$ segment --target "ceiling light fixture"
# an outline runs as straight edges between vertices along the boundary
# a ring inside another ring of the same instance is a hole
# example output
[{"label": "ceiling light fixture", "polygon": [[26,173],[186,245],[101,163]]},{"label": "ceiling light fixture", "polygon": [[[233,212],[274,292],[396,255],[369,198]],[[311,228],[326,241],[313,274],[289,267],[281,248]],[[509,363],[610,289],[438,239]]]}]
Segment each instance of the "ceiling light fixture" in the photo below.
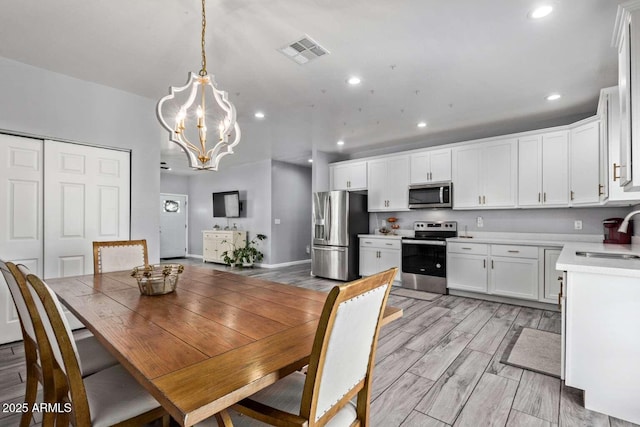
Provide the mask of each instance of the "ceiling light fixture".
[{"label": "ceiling light fixture", "polygon": [[308,163],[313,163],[313,159],[311,158],[309,158],[308,161]]},{"label": "ceiling light fixture", "polygon": [[[220,161],[225,155],[233,153],[233,147],[240,142],[240,130],[236,118],[236,109],[228,99],[227,92],[217,89],[213,76],[208,74],[206,68],[205,41],[206,18],[205,11],[205,0],[202,0],[202,21],[201,44],[202,67],[198,74],[190,71],[187,85],[180,87],[170,87],[170,94],[162,98],[158,103],[156,112],[161,125],[169,132],[171,141],[179,145],[185,152],[188,158],[190,167],[199,170],[217,170]],[[216,130],[215,134],[217,141],[209,150],[207,144],[207,122],[216,124]],[[175,125],[171,126],[166,118],[175,118]],[[189,138],[200,141],[195,144],[190,142]]]},{"label": "ceiling light fixture", "polygon": [[351,85],[357,85],[361,83],[361,79],[359,77],[353,76],[346,81]]},{"label": "ceiling light fixture", "polygon": [[256,112],[254,115],[255,118],[261,119],[265,118],[265,114],[264,113],[259,111],[260,112]]},{"label": "ceiling light fixture", "polygon": [[340,141],[337,141],[337,145],[342,146],[346,143],[342,140],[338,140]]},{"label": "ceiling light fixture", "polygon": [[423,121],[424,122],[420,122],[416,125],[418,126],[416,127],[423,128],[427,127],[427,123]]},{"label": "ceiling light fixture", "polygon": [[561,97],[561,95],[557,93],[555,93],[548,95],[546,98],[546,100],[550,101],[554,101],[560,99]]},{"label": "ceiling light fixture", "polygon": [[553,11],[553,7],[550,5],[543,5],[538,7],[537,7],[530,12],[529,14],[529,18],[534,19],[539,19],[547,16]]}]

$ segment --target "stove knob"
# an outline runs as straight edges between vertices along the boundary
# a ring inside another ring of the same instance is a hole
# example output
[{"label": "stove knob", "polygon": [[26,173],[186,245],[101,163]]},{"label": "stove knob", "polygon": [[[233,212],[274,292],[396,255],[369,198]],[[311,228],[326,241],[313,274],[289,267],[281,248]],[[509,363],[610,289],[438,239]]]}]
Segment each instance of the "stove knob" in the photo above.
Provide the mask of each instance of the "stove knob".
[{"label": "stove knob", "polygon": [[441,264],[439,263],[437,263],[436,266],[436,268],[441,268]]}]

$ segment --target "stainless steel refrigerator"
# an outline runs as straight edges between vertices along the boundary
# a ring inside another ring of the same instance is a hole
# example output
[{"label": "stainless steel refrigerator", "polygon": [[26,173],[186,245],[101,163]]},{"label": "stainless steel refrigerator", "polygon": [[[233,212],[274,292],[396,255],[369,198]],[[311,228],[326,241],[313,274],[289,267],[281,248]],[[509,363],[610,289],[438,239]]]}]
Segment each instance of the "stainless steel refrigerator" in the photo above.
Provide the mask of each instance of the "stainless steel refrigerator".
[{"label": "stainless steel refrigerator", "polygon": [[345,191],[330,191],[328,192],[318,192],[313,194],[313,243],[311,255],[312,259],[312,269],[311,274],[315,276],[345,281],[352,280],[358,277],[358,250],[359,246],[358,234],[367,234],[369,230],[369,215],[367,211],[367,196]]}]

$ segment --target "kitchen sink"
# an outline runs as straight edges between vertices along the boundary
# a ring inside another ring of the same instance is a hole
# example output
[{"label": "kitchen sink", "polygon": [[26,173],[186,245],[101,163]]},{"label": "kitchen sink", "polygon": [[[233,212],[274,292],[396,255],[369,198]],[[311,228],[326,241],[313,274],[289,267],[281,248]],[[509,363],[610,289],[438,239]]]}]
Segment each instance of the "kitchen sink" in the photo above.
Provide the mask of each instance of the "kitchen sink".
[{"label": "kitchen sink", "polygon": [[593,258],[617,259],[628,260],[636,260],[640,259],[640,255],[630,254],[624,253],[612,253],[590,252],[585,252],[577,251],[575,256],[579,256]]}]

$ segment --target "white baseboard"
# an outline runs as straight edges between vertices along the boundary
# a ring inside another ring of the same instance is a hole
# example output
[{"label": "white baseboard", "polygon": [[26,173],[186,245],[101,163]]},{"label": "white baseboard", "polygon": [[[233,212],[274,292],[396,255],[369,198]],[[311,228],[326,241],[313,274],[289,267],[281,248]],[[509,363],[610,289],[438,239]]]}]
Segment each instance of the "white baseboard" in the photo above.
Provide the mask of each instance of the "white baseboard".
[{"label": "white baseboard", "polygon": [[303,260],[300,260],[283,263],[273,264],[256,264],[257,267],[267,268],[269,269],[276,268],[280,268],[290,266],[303,264],[310,263],[312,259],[307,259]]},{"label": "white baseboard", "polygon": [[186,257],[190,258],[203,259],[203,255],[191,254],[187,254]]}]

